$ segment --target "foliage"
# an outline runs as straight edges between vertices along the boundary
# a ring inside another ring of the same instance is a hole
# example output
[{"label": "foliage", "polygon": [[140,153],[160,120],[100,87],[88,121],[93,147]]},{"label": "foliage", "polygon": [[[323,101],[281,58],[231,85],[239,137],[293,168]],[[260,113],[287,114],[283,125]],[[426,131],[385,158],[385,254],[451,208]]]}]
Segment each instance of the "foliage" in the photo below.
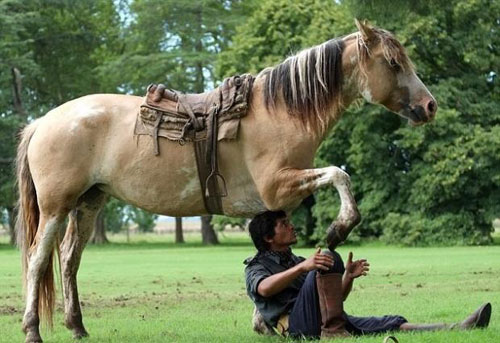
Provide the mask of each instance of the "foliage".
[{"label": "foliage", "polygon": [[16,141],[15,134],[19,128],[21,119],[15,115],[10,115],[0,119],[0,137],[2,137],[2,143],[0,146],[0,157],[3,161],[0,161],[0,208],[12,208],[16,200],[14,196],[14,161]]},{"label": "foliage", "polygon": [[127,214],[128,210],[127,208],[127,204],[115,198],[111,198],[107,203],[103,209],[104,213],[104,219],[106,230],[115,233],[119,232],[124,229],[128,228],[130,218]]},{"label": "foliage", "polygon": [[230,217],[218,215],[214,215],[211,222],[214,227],[215,230],[219,231],[223,231],[227,225],[231,226],[232,227],[238,227],[242,229],[246,228],[246,219],[244,218]]},{"label": "foliage", "polygon": [[158,217],[156,214],[152,214],[146,211],[137,208],[127,204],[126,203],[115,198],[111,198],[103,209],[104,213],[104,218],[106,230],[115,233],[128,229],[131,223],[135,223],[139,232],[151,232],[155,226],[155,222]]},{"label": "foliage", "polygon": [[219,78],[235,74],[248,72],[256,73],[283,60],[285,56],[292,54],[303,48],[340,35],[345,32],[344,28],[354,26],[353,21],[348,22],[344,19],[345,8],[332,1],[322,0],[289,1],[283,0],[271,1],[261,1],[248,20],[236,29],[237,33],[233,38],[230,46],[220,54],[217,63],[217,74]]},{"label": "foliage", "polygon": [[137,224],[137,229],[141,232],[152,232],[155,226],[158,215],[150,213],[146,211],[131,206],[129,207],[128,216],[131,221]]},{"label": "foliage", "polygon": [[213,73],[213,61],[218,53],[226,47],[237,23],[241,20],[243,10],[248,6],[238,1],[205,0],[201,1],[156,0],[137,0],[131,3],[129,10],[132,18],[124,30],[124,44],[121,56],[105,63],[98,69],[111,87],[118,85],[118,91],[136,94],[143,94],[147,85],[153,82],[166,84],[168,87],[186,92],[202,92],[207,88],[212,88],[216,79]]},{"label": "foliage", "polygon": [[[28,47],[31,40],[28,36],[25,26],[29,22],[37,19],[37,14],[33,11],[22,1],[6,0],[0,0],[0,139],[2,143],[0,147],[0,209],[12,209],[15,203],[14,186],[14,165],[16,141],[16,133],[25,119],[23,113],[17,113],[13,103],[13,90],[12,67],[35,73],[38,67],[33,59],[33,55]],[[24,108],[29,108],[29,102],[24,96],[27,92],[20,96],[25,101]]]}]

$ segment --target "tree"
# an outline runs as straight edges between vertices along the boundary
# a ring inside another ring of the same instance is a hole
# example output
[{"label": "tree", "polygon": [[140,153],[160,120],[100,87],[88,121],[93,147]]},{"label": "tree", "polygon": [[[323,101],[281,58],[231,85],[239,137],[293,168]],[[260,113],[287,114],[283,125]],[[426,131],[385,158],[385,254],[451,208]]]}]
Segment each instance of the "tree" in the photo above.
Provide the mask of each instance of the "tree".
[{"label": "tree", "polygon": [[203,244],[212,245],[219,244],[219,242],[216,234],[211,223],[212,217],[213,216],[202,216],[201,219],[201,224],[202,242]]},{"label": "tree", "polygon": [[234,227],[238,227],[242,229],[242,231],[245,227],[246,218],[243,218],[229,217],[220,215],[216,215],[212,217],[211,223],[216,231],[223,231],[227,225]]},{"label": "tree", "polygon": [[178,89],[184,92],[200,92],[213,87],[216,80],[213,62],[218,54],[227,46],[237,23],[242,19],[242,12],[246,5],[236,1],[208,0],[197,1],[151,0],[135,0],[128,10],[133,18],[124,30],[125,42],[120,57],[106,62],[99,68],[101,75],[106,78],[108,86],[120,91],[140,95],[144,94],[147,85],[153,82],[161,82],[174,89]]},{"label": "tree", "polygon": [[182,217],[175,217],[175,243],[176,243],[180,244],[185,242],[184,239],[183,235],[182,222]]},{"label": "tree", "polygon": [[23,2],[11,0],[0,0],[0,126],[0,138],[2,142],[0,149],[0,208],[8,213],[6,222],[10,236],[10,243],[15,244],[14,221],[16,215],[15,204],[16,199],[15,190],[14,164],[16,147],[16,133],[27,120],[27,110],[31,109],[32,100],[27,96],[30,92],[30,87],[23,85],[23,73],[36,73],[38,67],[34,61],[29,46],[31,39],[26,31],[26,24],[37,19],[37,14]]},{"label": "tree", "polygon": [[92,244],[106,244],[110,242],[107,238],[106,233],[106,228],[104,212],[102,209],[98,214],[95,225],[94,230],[90,238],[89,242]]},{"label": "tree", "polygon": [[129,205],[127,205],[127,215],[130,221],[136,224],[138,231],[143,232],[152,232],[156,222],[158,215],[154,214],[148,212]]}]

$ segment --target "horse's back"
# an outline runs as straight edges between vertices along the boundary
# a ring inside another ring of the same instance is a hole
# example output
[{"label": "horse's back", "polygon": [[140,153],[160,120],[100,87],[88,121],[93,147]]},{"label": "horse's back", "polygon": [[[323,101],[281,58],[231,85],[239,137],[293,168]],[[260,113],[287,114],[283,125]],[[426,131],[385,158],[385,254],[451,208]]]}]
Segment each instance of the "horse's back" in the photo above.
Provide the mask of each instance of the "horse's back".
[{"label": "horse's back", "polygon": [[[124,95],[98,94],[75,99],[60,106],[38,120],[36,132],[32,138],[28,156],[35,183],[41,191],[50,194],[55,188],[64,193],[60,197],[71,204],[89,188],[95,186],[109,194],[148,211],[174,216],[189,216],[206,214],[197,166],[193,143],[183,145],[163,138],[159,139],[160,156],[154,156],[153,138],[147,135],[134,135],[134,129],[143,98]],[[252,177],[247,160],[260,161],[255,157],[263,148],[266,152],[270,144],[262,144],[259,138],[266,129],[265,123],[254,129],[254,113],[249,113],[242,122],[237,140],[219,142],[219,164],[221,172],[227,182],[228,196],[222,199],[225,213],[229,215],[249,216],[265,209],[255,182],[264,169],[260,164],[252,168],[258,171]]]},{"label": "horse's back", "polygon": [[47,154],[63,160],[80,160],[85,157],[87,163],[91,162],[87,159],[92,156],[98,158],[103,149],[99,149],[109,138],[112,134],[111,130],[115,130],[120,126],[133,128],[134,119],[141,102],[141,98],[132,96],[108,94],[97,94],[82,97],[65,103],[47,113],[44,117],[38,119],[36,131],[31,140],[29,152],[30,163],[37,160],[36,156]]},{"label": "horse's back", "polygon": [[134,127],[143,98],[133,96],[106,94],[97,94],[79,98],[65,103],[38,120],[36,131],[30,143],[28,158],[35,183],[42,192],[51,193],[56,188],[61,189],[63,201],[73,202],[89,188],[95,185],[106,192],[127,202],[153,212],[174,215],[204,214],[204,208],[193,149],[191,144],[182,145],[165,139],[160,140],[161,156],[154,156],[153,139],[148,136],[134,136]]}]

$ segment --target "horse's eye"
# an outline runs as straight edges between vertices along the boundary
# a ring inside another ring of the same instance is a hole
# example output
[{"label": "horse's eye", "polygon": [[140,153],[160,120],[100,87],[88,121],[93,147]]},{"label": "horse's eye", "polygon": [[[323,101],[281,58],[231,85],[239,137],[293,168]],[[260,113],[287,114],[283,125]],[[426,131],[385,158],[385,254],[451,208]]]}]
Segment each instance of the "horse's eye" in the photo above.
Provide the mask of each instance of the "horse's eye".
[{"label": "horse's eye", "polygon": [[394,58],[391,58],[390,62],[389,63],[391,67],[397,70],[401,69],[400,68],[400,66]]}]

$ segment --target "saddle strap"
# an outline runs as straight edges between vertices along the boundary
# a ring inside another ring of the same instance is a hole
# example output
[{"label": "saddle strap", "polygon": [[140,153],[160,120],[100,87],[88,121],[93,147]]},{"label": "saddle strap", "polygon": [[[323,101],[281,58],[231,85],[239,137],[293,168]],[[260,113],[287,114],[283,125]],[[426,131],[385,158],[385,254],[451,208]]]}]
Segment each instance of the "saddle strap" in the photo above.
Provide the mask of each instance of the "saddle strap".
[{"label": "saddle strap", "polygon": [[190,118],[190,120],[186,124],[185,128],[189,126],[190,125],[192,125],[196,132],[200,131],[204,129],[204,123],[202,119],[197,118],[195,114],[188,101],[186,101],[186,95],[182,94],[177,94],[178,104],[179,109],[183,108],[185,113],[186,112]]},{"label": "saddle strap", "polygon": [[212,197],[207,196],[206,193],[215,194],[218,192],[216,188],[218,184],[213,182],[207,182],[209,178],[210,170],[210,165],[206,163],[205,154],[206,154],[207,140],[200,140],[194,142],[194,146],[197,166],[198,174],[202,191],[203,202],[208,213],[213,214],[224,214],[222,204],[221,198],[216,196]]},{"label": "saddle strap", "polygon": [[[218,171],[217,136],[218,130],[217,119],[219,107],[218,104],[214,104],[212,110],[207,119],[207,140],[194,140],[194,146],[198,173],[205,207],[208,213],[213,214],[223,214],[221,197],[227,195],[225,180]],[[202,120],[196,117],[189,103],[185,99],[185,95],[178,95],[178,106],[183,108],[189,115],[190,119],[185,125],[181,139],[184,139],[184,131],[192,125],[196,132],[204,129],[205,125]],[[219,187],[219,177],[223,183],[223,190],[221,194]]]},{"label": "saddle strap", "polygon": [[158,137],[159,129],[161,122],[162,116],[158,112],[157,117],[154,123],[153,136],[154,148],[154,152],[155,156],[158,156],[159,154],[159,146]]},{"label": "saddle strap", "polygon": [[[223,197],[227,196],[227,192],[225,179],[220,173],[218,167],[218,118],[221,107],[222,99],[222,94],[219,88],[219,102],[213,104],[212,109],[207,119],[207,140],[208,144],[206,152],[206,164],[210,165],[210,173],[206,181],[207,187],[205,191],[205,197]],[[219,180],[222,182],[222,190],[220,189]]]}]

